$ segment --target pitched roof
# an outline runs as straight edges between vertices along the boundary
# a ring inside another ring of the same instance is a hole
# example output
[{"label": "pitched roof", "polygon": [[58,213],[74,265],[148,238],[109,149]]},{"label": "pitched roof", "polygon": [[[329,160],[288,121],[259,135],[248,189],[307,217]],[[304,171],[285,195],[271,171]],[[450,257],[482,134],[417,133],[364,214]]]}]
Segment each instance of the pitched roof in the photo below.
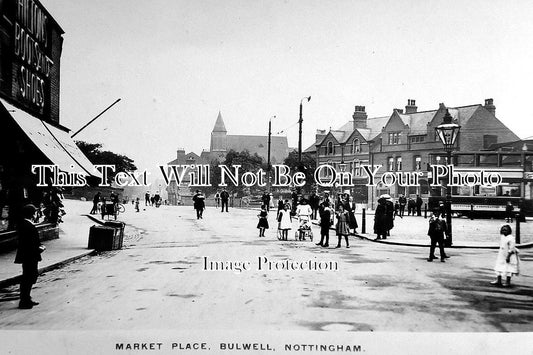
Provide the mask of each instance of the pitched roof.
[{"label": "pitched roof", "polygon": [[227,132],[224,122],[221,115],[221,112],[219,111],[218,117],[217,117],[215,125],[212,131],[213,132]]},{"label": "pitched roof", "polygon": [[[367,140],[373,139],[379,134],[390,118],[390,116],[382,116],[384,117],[367,118],[367,128],[357,128],[363,137]],[[344,131],[351,132],[346,136],[346,140],[353,131],[353,120],[350,120],[338,129],[340,131]]]}]

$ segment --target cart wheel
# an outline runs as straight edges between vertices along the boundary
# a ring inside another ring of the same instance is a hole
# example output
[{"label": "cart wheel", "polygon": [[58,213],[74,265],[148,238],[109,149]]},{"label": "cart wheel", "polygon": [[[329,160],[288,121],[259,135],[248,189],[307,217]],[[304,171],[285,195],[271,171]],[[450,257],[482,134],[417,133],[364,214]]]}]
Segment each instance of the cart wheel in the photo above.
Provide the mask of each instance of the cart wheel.
[{"label": "cart wheel", "polygon": [[124,213],[125,211],[125,206],[121,204],[119,204],[118,207],[118,212],[120,213]]}]

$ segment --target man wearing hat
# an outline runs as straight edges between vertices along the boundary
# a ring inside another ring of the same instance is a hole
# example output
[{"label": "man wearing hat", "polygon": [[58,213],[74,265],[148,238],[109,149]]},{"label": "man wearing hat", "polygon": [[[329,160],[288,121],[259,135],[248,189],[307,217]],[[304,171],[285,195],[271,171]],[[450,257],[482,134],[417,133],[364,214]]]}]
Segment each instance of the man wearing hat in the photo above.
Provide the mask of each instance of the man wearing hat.
[{"label": "man wearing hat", "polygon": [[14,263],[22,264],[22,275],[20,283],[20,297],[19,308],[24,309],[30,309],[39,304],[33,301],[30,296],[32,285],[36,283],[38,274],[38,262],[42,260],[41,255],[45,248],[40,244],[38,232],[32,221],[32,219],[36,211],[35,206],[28,204],[22,208],[22,215],[23,219],[18,225],[18,248]]}]

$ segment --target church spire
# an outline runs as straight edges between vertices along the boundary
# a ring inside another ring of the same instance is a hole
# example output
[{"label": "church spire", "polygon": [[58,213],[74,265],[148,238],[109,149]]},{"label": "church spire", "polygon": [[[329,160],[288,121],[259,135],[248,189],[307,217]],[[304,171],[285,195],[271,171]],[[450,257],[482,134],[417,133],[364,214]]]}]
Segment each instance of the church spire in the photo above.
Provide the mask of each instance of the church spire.
[{"label": "church spire", "polygon": [[220,110],[214,127],[212,132],[227,132],[224,122],[221,115],[221,114]]}]

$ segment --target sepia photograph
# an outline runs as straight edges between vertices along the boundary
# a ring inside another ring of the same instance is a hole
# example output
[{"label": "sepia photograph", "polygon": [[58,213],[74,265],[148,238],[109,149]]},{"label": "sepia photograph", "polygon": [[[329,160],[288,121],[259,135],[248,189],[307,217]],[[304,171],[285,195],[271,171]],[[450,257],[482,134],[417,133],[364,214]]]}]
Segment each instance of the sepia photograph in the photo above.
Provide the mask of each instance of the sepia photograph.
[{"label": "sepia photograph", "polygon": [[475,354],[533,354],[533,114],[529,113],[533,75],[533,3],[529,1],[353,0],[0,0],[0,354]]}]

